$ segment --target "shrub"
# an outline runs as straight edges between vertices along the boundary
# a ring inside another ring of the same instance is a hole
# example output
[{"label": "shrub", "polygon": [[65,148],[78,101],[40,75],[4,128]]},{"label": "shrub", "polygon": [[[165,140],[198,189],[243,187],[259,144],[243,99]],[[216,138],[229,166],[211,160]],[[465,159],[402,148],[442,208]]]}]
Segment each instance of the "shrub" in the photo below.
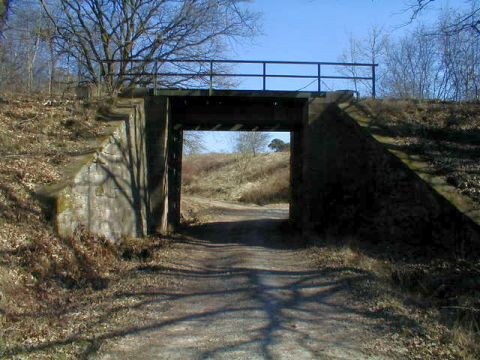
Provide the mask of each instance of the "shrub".
[{"label": "shrub", "polygon": [[290,192],[289,169],[287,168],[280,168],[280,170],[269,176],[262,182],[243,192],[239,199],[239,201],[261,205],[270,203],[287,202],[289,201]]}]

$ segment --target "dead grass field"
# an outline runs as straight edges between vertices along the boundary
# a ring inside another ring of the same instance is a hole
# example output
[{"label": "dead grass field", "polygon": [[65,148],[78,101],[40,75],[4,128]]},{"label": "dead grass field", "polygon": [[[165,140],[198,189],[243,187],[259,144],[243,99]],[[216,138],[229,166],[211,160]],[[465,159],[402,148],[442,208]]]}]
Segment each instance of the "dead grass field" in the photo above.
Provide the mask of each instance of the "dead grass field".
[{"label": "dead grass field", "polygon": [[[46,340],[57,341],[68,333],[84,327],[88,320],[96,316],[93,310],[99,299],[98,289],[106,289],[137,262],[150,254],[150,249],[162,243],[161,239],[132,243],[125,242],[119,249],[103,239],[80,233],[75,238],[61,239],[55,235],[50,220],[46,219],[41,205],[35,196],[35,190],[40,186],[58,181],[62,178],[62,169],[78,156],[90,152],[98,137],[104,136],[108,131],[108,124],[95,120],[96,105],[85,106],[69,98],[48,99],[40,96],[24,96],[16,94],[0,94],[0,358],[5,351],[13,348],[24,349]],[[81,316],[61,317],[77,307],[82,309]],[[48,350],[44,358],[52,358]]]},{"label": "dead grass field", "polygon": [[255,156],[235,154],[204,154],[194,155],[184,158],[182,166],[182,184],[184,193],[188,195],[196,195],[218,200],[235,201],[260,205],[275,203],[285,203],[289,201],[289,152],[259,154]]},{"label": "dead grass field", "polygon": [[480,204],[480,140],[480,104],[471,103],[422,102],[410,100],[385,100],[383,101],[368,101],[364,103],[373,120],[372,124],[378,128],[380,134],[383,133],[394,138],[397,149],[408,154],[420,156],[430,164],[432,174],[445,177],[447,182],[463,194]]},{"label": "dead grass field", "polygon": [[[307,255],[321,268],[349,269],[352,274],[361,273],[369,274],[362,282],[351,282],[352,295],[364,302],[363,306],[367,307],[375,316],[386,320],[391,330],[387,337],[393,342],[400,340],[409,351],[409,359],[478,359],[480,354],[479,339],[479,263],[441,259],[418,259],[386,248],[358,242],[354,237],[343,239],[311,235],[308,241],[311,246]],[[379,347],[389,343],[386,338],[379,342]]]},{"label": "dead grass field", "polygon": [[[61,180],[63,167],[78,155],[91,151],[96,138],[108,131],[108,125],[94,120],[95,106],[86,107],[70,99],[60,98],[50,102],[41,97],[0,94],[0,357],[27,358],[76,358],[96,349],[95,335],[109,330],[103,326],[109,321],[110,331],[127,319],[128,311],[139,303],[148,302],[148,296],[134,300],[121,296],[137,285],[147,289],[160,279],[146,276],[141,270],[148,266],[160,266],[174,257],[168,240],[156,238],[133,242],[126,241],[120,248],[111,246],[107,241],[83,233],[71,239],[61,239],[57,237],[34,194],[36,187]],[[392,326],[415,335],[407,345],[413,359],[480,359],[480,262],[457,259],[422,259],[367,244],[360,244],[353,239],[320,239],[312,236],[310,254],[320,267],[341,267],[356,271],[368,271],[371,276],[364,282],[352,286],[378,316],[389,316]],[[376,126],[382,131],[395,135],[396,146],[412,154],[421,154],[433,169],[443,176],[464,195],[479,203],[480,180],[480,104],[421,103],[412,101],[382,101],[365,104],[375,117]],[[183,177],[185,193],[216,199],[262,204],[288,202],[288,153],[258,155],[252,159],[242,159],[232,155],[203,155],[190,157],[184,162]]]}]

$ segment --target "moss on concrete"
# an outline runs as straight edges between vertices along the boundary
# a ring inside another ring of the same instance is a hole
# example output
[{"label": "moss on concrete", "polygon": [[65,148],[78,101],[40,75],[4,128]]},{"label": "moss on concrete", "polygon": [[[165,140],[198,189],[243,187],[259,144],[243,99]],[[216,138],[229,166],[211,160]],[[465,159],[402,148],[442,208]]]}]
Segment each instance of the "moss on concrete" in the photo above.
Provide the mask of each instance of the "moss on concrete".
[{"label": "moss on concrete", "polygon": [[75,201],[71,193],[70,193],[67,188],[66,191],[62,191],[57,198],[57,205],[56,214],[60,214],[66,211],[71,210],[76,206]]}]

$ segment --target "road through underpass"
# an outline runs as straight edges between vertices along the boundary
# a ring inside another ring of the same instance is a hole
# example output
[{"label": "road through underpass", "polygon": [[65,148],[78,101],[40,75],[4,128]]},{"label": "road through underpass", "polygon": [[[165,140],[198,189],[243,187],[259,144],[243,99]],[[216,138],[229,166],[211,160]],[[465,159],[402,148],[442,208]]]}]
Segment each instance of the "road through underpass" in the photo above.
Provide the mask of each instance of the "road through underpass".
[{"label": "road through underpass", "polygon": [[149,290],[154,298],[136,310],[138,323],[122,335],[104,342],[93,358],[104,359],[369,359],[382,358],[366,352],[366,346],[375,336],[375,321],[363,314],[347,301],[348,283],[363,274],[336,275],[334,269],[316,269],[305,255],[306,249],[295,245],[299,238],[286,227],[288,208],[280,206],[265,208],[213,202],[214,211],[208,222],[182,229],[177,249],[176,268],[153,268],[151,275],[170,278],[177,286]]}]

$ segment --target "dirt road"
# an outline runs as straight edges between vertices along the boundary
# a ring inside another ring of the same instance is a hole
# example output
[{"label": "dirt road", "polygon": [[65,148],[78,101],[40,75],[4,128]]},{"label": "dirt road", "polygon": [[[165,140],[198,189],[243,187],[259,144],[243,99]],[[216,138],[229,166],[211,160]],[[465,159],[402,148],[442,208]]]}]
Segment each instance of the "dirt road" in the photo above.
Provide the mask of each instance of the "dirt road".
[{"label": "dirt road", "polygon": [[180,243],[176,247],[178,256],[174,261],[176,266],[151,269],[155,275],[170,280],[168,286],[144,290],[153,298],[136,310],[136,323],[122,335],[104,342],[92,358],[101,359],[367,359],[386,358],[374,354],[367,349],[376,336],[376,320],[365,316],[348,301],[348,282],[360,274],[351,273],[338,278],[330,271],[316,269],[309,263],[306,250],[295,245],[295,237],[284,224],[289,210],[280,206],[267,208],[251,207],[216,202],[214,214],[209,222],[183,229]]}]

